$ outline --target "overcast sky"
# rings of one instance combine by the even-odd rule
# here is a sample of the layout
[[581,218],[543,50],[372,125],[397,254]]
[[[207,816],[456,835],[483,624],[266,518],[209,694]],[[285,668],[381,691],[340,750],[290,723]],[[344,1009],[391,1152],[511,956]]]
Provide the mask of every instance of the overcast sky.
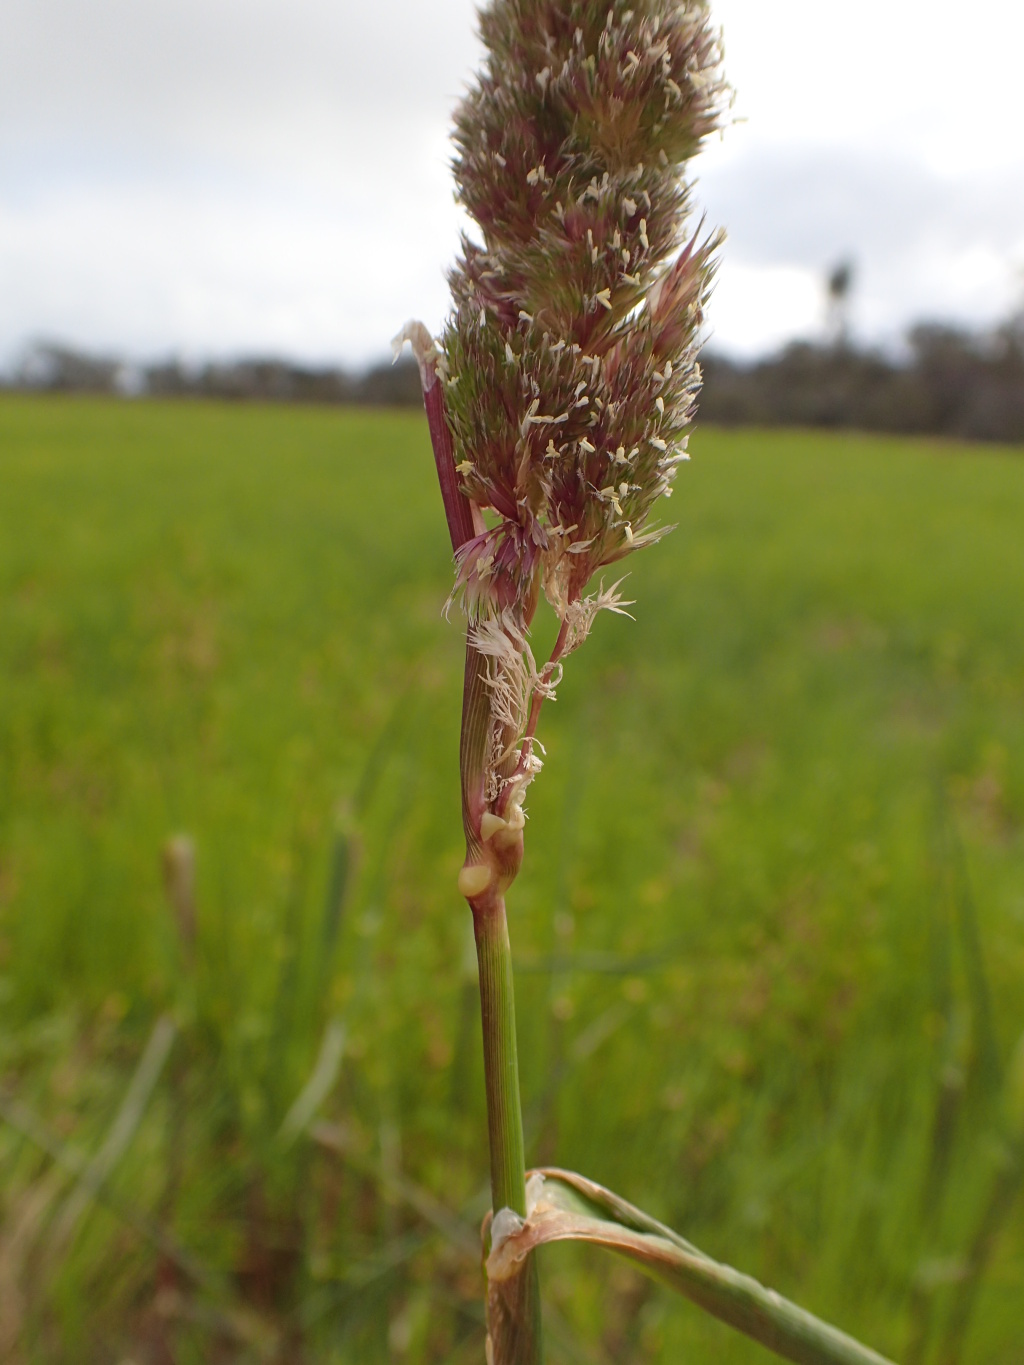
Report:
[[[437,329],[447,307],[444,271],[455,253],[460,218],[452,202],[447,140],[450,112],[479,58],[472,0],[39,0],[0,0],[0,363],[10,362],[31,338],[46,337],[143,358],[177,353],[187,358],[264,353],[359,364],[384,355],[388,339],[410,315]],[[1024,298],[1024,147],[1020,63],[1024,45],[1024,7],[1009,0],[895,0],[853,8],[821,0],[718,0],[713,12],[725,28],[727,72],[737,91],[737,123],[700,159],[698,199],[730,233],[710,321],[718,347],[749,354],[822,330],[824,270],[845,257],[857,261],[854,328],[865,339],[892,342],[910,321],[924,316],[980,324],[1005,315]]]

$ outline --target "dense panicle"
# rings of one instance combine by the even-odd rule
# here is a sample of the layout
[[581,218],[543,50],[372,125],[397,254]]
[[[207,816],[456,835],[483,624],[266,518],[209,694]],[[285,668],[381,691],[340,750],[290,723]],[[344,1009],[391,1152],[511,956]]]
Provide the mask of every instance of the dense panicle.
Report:
[[656,501],[669,494],[699,390],[696,348],[716,243],[683,238],[690,197],[682,166],[719,122],[724,100],[718,40],[702,3],[595,4],[577,0],[495,0],[480,16],[487,64],[456,115],[458,197],[479,226],[483,241],[466,240],[451,282],[456,306],[442,341],[447,373],[446,400],[463,490],[473,502],[496,512],[499,525],[464,549],[459,567],[469,609],[477,617],[533,601],[541,581],[562,619],[595,572],[656,536],[648,526]]
[[[656,503],[671,494],[677,464],[683,460],[701,378],[695,357],[718,239],[686,226],[691,203],[684,165],[719,123],[725,102],[718,38],[702,0],[633,0],[632,4],[568,0],[491,0],[479,20],[486,49],[485,66],[457,112],[455,173],[459,200],[478,225],[451,276],[454,309],[441,341],[439,368],[461,490],[475,507],[476,533],[457,551],[457,589],[471,617],[470,645],[490,651],[486,686],[494,714],[479,808],[506,819],[539,764],[532,751],[538,698],[550,695],[558,662],[584,639],[597,610],[623,608],[614,588],[585,593],[596,573],[658,537]],[[538,670],[524,642],[541,589],[563,624],[550,664]],[[514,693],[523,704],[501,708],[496,701]],[[473,819],[466,820],[472,846],[478,837]]]

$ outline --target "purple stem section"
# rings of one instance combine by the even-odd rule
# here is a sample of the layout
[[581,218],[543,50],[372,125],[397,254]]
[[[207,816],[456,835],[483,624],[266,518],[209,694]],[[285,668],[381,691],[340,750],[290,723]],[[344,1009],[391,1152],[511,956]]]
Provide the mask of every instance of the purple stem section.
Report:
[[424,402],[443,502],[453,549],[456,552],[475,535],[472,511],[469,501],[461,491],[455,465],[452,441],[446,418],[443,386],[435,372],[428,388],[429,374],[424,377]]
[[[482,775],[489,731],[490,706],[483,680],[484,668],[482,658],[467,639],[460,755],[463,821],[467,844],[467,857],[480,855],[479,823],[484,807]],[[424,403],[442,498],[452,546],[455,553],[478,533],[472,505],[460,489],[450,430],[447,423],[444,389],[432,360],[422,360],[420,369]]]

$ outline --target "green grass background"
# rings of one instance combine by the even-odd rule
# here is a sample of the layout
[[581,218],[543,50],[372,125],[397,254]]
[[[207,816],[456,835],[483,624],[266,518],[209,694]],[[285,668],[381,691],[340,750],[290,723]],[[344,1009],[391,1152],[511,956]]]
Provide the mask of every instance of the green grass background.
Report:
[[[451,564],[424,422],[419,416],[333,410],[4,398],[0,421],[0,1357],[23,1362],[480,1362],[484,1349],[474,1232],[488,1199],[479,1027],[468,915],[454,888],[461,857],[456,764],[462,662],[459,620],[442,618]],[[636,622],[603,617],[541,722],[548,764],[530,794],[526,864],[510,899],[529,1156],[597,1178],[723,1257],[908,1364],[1024,1361],[1024,1199],[1017,1199],[1024,1131],[1024,999],[1024,464],[1018,452],[839,435],[703,431],[669,509],[679,529],[628,564]],[[556,1248],[541,1263],[552,1362],[757,1362],[768,1355],[598,1252]],[[114,1120],[155,1020],[165,1012],[179,1029],[168,1061],[114,1166],[68,1231],[67,1203]],[[199,934],[194,954],[181,939],[161,886],[159,848],[178,830],[198,844]],[[297,1139],[280,1131],[333,1023],[345,1028],[344,1060],[315,1119]]]

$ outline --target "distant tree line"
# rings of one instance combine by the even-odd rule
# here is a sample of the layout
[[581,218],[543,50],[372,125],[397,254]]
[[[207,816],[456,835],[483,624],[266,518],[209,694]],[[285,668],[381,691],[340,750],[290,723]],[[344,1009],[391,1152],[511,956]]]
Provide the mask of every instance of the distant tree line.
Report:
[[908,334],[909,356],[898,362],[876,351],[856,349],[847,344],[822,346],[796,342],[774,357],[746,364],[706,353],[703,362],[705,383],[700,408],[702,421],[724,425],[801,426],[848,428],[885,432],[946,435],[987,441],[1024,442],[1024,314],[987,334],[977,335],[939,325],[919,325]]
[[[747,363],[705,352],[701,420],[722,425],[805,426],[944,435],[989,441],[1024,442],[1024,312],[1005,324],[982,335],[935,324],[920,325],[909,333],[906,357],[898,359],[850,344],[842,328],[830,344],[794,343],[774,357]],[[246,401],[415,406],[421,403],[417,366],[408,358],[355,374],[333,367],[309,367],[270,358],[190,366],[176,361],[137,367],[55,345],[40,345],[30,353],[6,386],[24,390]]]
[[381,363],[358,375],[337,367],[306,366],[274,358],[247,359],[192,365],[176,360],[142,366],[125,363],[115,358],[90,355],[62,345],[46,343],[33,347],[4,387],[25,391],[147,397],[394,406],[420,405],[422,401],[417,365],[408,356],[395,364]]

